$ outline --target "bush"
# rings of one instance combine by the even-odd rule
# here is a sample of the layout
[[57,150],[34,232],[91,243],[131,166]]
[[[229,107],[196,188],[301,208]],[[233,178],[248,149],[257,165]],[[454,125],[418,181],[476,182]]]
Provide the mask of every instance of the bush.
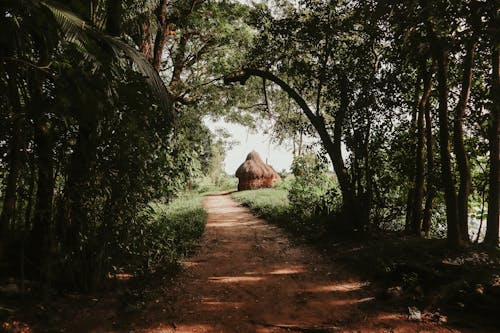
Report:
[[286,177],[282,183],[278,184],[275,188],[236,192],[232,194],[233,198],[247,206],[256,214],[279,224],[289,231],[313,239],[320,237],[325,234],[328,225],[334,214],[340,206],[340,197],[334,177],[328,170],[327,166],[316,155],[306,155],[295,159],[292,166],[293,174]]
[[292,172],[295,177],[290,186],[288,196],[291,207],[291,212],[297,221],[301,221],[306,224],[316,223],[329,217],[340,207],[340,196],[336,184],[334,176],[329,172],[326,164],[315,155],[311,154],[295,158],[292,165]]
[[202,205],[202,197],[198,195],[184,195],[167,204],[159,202],[152,202],[144,209],[139,218],[130,225],[127,231],[129,242],[121,247],[136,260],[131,261],[137,266],[131,268],[144,272],[151,272],[157,270],[161,267],[175,265],[181,259],[190,253],[203,233],[206,220],[206,213]]

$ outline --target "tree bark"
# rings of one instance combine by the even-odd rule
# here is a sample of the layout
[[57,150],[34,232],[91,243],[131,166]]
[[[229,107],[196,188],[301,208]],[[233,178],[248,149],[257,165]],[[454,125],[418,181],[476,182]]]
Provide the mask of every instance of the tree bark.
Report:
[[489,190],[488,209],[488,214],[486,232],[484,243],[494,246],[498,246],[499,242],[500,197],[500,70],[499,66],[500,58],[498,39],[493,41],[492,64],[493,69],[492,74],[492,80],[490,93],[491,97],[492,108],[490,114],[490,119],[491,125],[489,133],[490,138],[489,142],[490,156]]
[[184,70],[185,66],[185,60],[186,46],[188,41],[188,37],[184,34],[183,34],[180,39],[177,49],[173,58],[173,73],[169,85],[170,90],[176,98],[179,94],[178,92],[179,88],[179,84],[181,81],[181,75]]
[[141,53],[145,56],[148,61],[152,62],[153,58],[153,47],[152,42],[151,23],[149,22],[145,22],[142,26],[142,34],[143,40],[141,45],[140,48]]
[[454,247],[459,246],[461,238],[458,222],[457,201],[455,186],[455,182],[452,171],[448,119],[448,96],[449,92],[448,81],[448,52],[438,45],[433,45],[437,49],[436,54],[438,69],[438,81],[439,103],[439,139],[440,147],[441,167],[446,206],[447,224],[447,239],[449,244]]
[[[85,202],[87,198],[91,180],[91,173],[95,160],[96,151],[95,132],[97,128],[97,121],[94,115],[88,115],[79,121],[79,129],[78,136],[74,152],[71,157],[68,179],[65,185],[64,192],[65,200],[64,207],[66,207],[65,211],[62,217],[61,229],[63,234],[63,239],[71,250],[79,250],[74,248],[80,246],[80,235],[87,235],[89,227],[89,221],[86,213]],[[79,112],[86,112],[84,109]]]
[[[33,119],[34,131],[35,154],[38,162],[37,189],[33,226],[30,236],[30,240],[31,254],[36,265],[38,265],[43,286],[46,293],[51,280],[51,253],[53,242],[52,224],[53,218],[53,201],[55,181],[54,176],[54,169],[53,152],[54,144],[52,134],[52,125],[47,115],[47,110],[48,106],[43,95],[43,85],[44,79],[39,72],[34,72],[31,81],[32,101],[31,99],[30,107]],[[36,47],[40,52],[40,59],[39,64],[43,66],[48,63],[48,53],[43,40],[37,38],[35,41]]]
[[48,121],[40,114],[35,121],[34,128],[35,133],[34,138],[36,150],[36,154],[38,157],[38,176],[36,201],[34,218],[30,244],[35,261],[39,266],[42,279],[47,284],[50,278],[50,253],[52,241],[52,224],[53,202],[54,189],[53,164],[53,144],[50,125]]
[[[413,215],[414,211],[413,207],[413,203],[415,195],[415,179],[414,175],[408,175],[408,189],[406,195],[406,203],[405,226],[405,232],[411,233],[412,229]],[[417,82],[414,93],[413,99],[415,107],[415,110],[418,110],[418,106],[420,99],[420,77],[421,76],[417,77]],[[418,111],[412,112],[412,116],[411,120],[409,133],[412,135],[417,129],[417,117]],[[411,149],[417,149],[417,144],[411,137],[410,140]]]
[[422,76],[424,85],[422,95],[418,106],[417,129],[416,163],[415,186],[412,209],[413,210],[412,217],[412,231],[416,236],[421,236],[422,226],[422,206],[424,194],[424,161],[425,157],[424,150],[425,139],[424,126],[424,114],[428,104],[431,91],[432,81],[432,76],[430,70],[427,70],[424,63],[421,67]]
[[463,121],[470,95],[472,80],[472,71],[474,60],[474,54],[476,45],[476,41],[470,41],[467,46],[467,52],[464,61],[463,75],[461,92],[458,104],[455,111],[454,130],[454,148],[457,161],[457,165],[460,181],[458,196],[458,219],[461,241],[466,243],[470,241],[468,226],[468,200],[471,189],[471,178],[470,167],[464,143],[464,136]]
[[169,33],[167,15],[167,0],[161,0],[161,1],[156,10],[156,14],[158,21],[158,29],[155,38],[153,53],[153,66],[159,73],[161,69],[161,63],[163,52]]
[[434,177],[434,164],[433,141],[432,127],[431,108],[430,103],[427,103],[425,110],[426,136],[426,154],[427,164],[426,187],[426,198],[422,224],[422,231],[426,238],[430,237],[430,232],[432,216],[433,202],[435,194]]

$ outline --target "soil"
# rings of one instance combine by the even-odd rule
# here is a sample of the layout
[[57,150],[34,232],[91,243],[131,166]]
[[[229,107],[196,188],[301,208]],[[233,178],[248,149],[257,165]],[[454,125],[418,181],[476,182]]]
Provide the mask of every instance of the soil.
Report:
[[[208,222],[197,253],[182,263],[182,270],[175,276],[158,278],[148,282],[133,291],[126,285],[114,294],[95,295],[91,297],[77,296],[67,296],[56,303],[40,305],[36,304],[25,312],[14,312],[3,325],[4,332],[121,332],[133,333],[159,332],[344,332],[468,332],[445,326],[441,317],[410,310],[405,306],[379,298],[380,290],[369,281],[363,281],[347,267],[313,247],[296,243],[280,229],[251,214],[248,208],[243,207],[226,194],[207,196],[204,203],[208,213]],[[415,320],[409,320],[409,311],[413,314]]]

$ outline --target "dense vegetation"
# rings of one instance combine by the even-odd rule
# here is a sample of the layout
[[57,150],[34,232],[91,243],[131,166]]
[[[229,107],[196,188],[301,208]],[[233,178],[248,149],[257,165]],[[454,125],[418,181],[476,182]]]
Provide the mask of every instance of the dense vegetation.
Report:
[[490,2],[476,1],[417,1],[406,3],[379,1],[361,2],[351,1],[316,2],[305,1],[276,7],[259,7],[255,18],[258,33],[245,66],[225,77],[225,83],[239,82],[245,84],[253,76],[272,83],[276,96],[271,95],[266,104],[276,120],[278,138],[287,138],[283,127],[299,133],[291,136],[294,142],[304,134],[314,134],[324,152],[330,159],[338,181],[342,204],[333,222],[343,229],[368,230],[405,217],[404,228],[413,234],[429,236],[432,223],[443,207],[449,244],[454,247],[470,243],[469,227],[471,198],[483,197],[488,192],[488,215],[485,242],[494,246],[498,245],[498,147],[498,36],[498,7]]
[[[186,250],[178,234],[200,235],[200,222],[184,226],[185,217],[151,219],[144,216],[151,202],[168,203],[186,188],[210,189],[200,176],[220,185],[225,136],[211,133],[203,123],[204,116],[220,116],[255,127],[264,121],[278,141],[291,143],[297,157],[292,170],[297,179],[287,188],[295,222],[306,225],[317,220],[323,229],[362,232],[389,227],[428,238],[442,220],[449,246],[458,247],[471,243],[469,221],[487,218],[485,244],[498,247],[500,204],[499,6],[493,1],[323,1],[275,2],[250,6],[228,1],[178,0],[118,0],[68,1],[8,0],[0,3],[0,175],[1,179],[0,262],[7,273],[40,281],[46,286],[70,280],[73,288],[93,290],[131,252],[147,261],[146,270],[162,259]],[[321,160],[306,155],[305,137],[314,138]],[[327,175],[322,161],[329,160],[336,176]]]
[[164,270],[170,266],[178,264],[179,260],[191,253],[203,233],[206,219],[206,213],[202,207],[202,195],[184,194],[167,204],[159,202],[150,202],[140,215],[142,219],[128,225],[126,230],[122,230],[123,245],[129,255],[122,259],[122,267],[126,273],[138,268],[145,272]]
[[[0,115],[0,161],[1,171],[0,262],[4,273],[40,281],[46,286],[69,283],[71,288],[89,290],[98,287],[108,274],[124,260],[131,248],[137,256],[148,257],[153,251],[152,263],[157,251],[173,252],[153,227],[143,213],[149,203],[154,200],[167,203],[203,174],[217,173],[212,160],[223,155],[224,143],[204,126],[201,118],[211,110],[206,100],[195,96],[204,87],[193,88],[215,71],[224,69],[224,58],[212,59],[205,54],[221,52],[233,42],[229,37],[234,32],[228,22],[238,25],[238,5],[184,1],[166,5],[166,1],[131,1],[121,1],[4,1],[0,6]],[[150,244],[142,244],[143,235],[150,233]],[[207,72],[193,70],[201,61]],[[213,17],[208,26],[202,17]],[[177,242],[179,235],[173,234],[171,241]],[[222,9],[225,14],[224,20],[219,20]]]
[[[368,234],[343,233],[331,223],[332,214],[342,206],[338,196],[327,192],[332,190],[324,180],[332,176],[329,171],[317,167],[322,163],[313,155],[296,159],[301,163],[294,163],[294,174],[288,177],[277,188],[235,192],[231,194],[233,198],[250,208],[253,213],[264,218],[285,230],[297,240],[313,245],[327,257],[334,260],[337,268],[339,264],[347,266],[368,281],[375,283],[380,290],[376,296],[379,301],[389,302],[396,306],[400,304],[434,312],[434,320],[442,321],[441,313],[445,313],[454,324],[463,327],[472,327],[480,332],[488,325],[496,326],[495,312],[498,305],[500,254],[497,249],[473,246],[456,250],[445,246],[444,232],[447,220],[435,221],[430,231],[431,240],[417,237],[408,232],[388,231],[400,228],[401,222],[391,221],[384,225],[382,230],[373,230]],[[317,180],[310,178],[312,174],[316,175]]]

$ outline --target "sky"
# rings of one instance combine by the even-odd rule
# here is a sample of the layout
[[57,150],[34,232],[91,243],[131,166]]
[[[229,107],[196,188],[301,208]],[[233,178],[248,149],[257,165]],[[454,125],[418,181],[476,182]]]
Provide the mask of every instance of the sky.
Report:
[[247,154],[253,150],[257,151],[263,160],[274,167],[278,171],[285,170],[289,171],[292,161],[292,150],[284,145],[277,145],[271,142],[270,135],[257,131],[251,131],[245,127],[240,125],[226,122],[222,120],[217,121],[205,120],[206,125],[213,131],[217,129],[223,129],[232,136],[230,141],[236,141],[232,148],[226,152],[226,157],[224,163],[224,170],[229,174],[234,175],[236,170],[245,160]]

